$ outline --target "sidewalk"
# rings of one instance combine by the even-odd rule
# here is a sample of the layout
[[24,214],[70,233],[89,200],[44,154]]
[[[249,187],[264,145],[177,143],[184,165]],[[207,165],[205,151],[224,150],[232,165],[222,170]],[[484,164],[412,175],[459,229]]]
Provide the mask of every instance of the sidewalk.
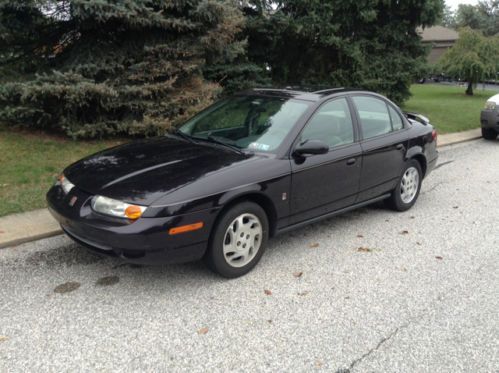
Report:
[[0,218],[0,249],[6,247],[18,245],[22,243],[33,241],[48,237],[62,233],[59,225],[46,209],[37,210],[5,216]]
[[438,136],[438,147],[440,147],[459,143],[472,140],[477,139],[482,137],[480,128],[461,132],[441,135]]
[[[21,244],[27,242],[33,241],[63,233],[58,224],[50,214],[47,209],[41,209],[33,211],[0,217],[0,249]],[[438,147],[446,146],[462,142],[476,139],[481,137],[481,129],[475,129],[473,130],[438,136]]]

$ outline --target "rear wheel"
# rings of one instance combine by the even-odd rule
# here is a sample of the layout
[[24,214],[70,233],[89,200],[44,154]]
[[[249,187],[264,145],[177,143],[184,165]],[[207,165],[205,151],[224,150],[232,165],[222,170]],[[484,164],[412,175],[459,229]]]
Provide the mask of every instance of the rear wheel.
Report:
[[250,202],[244,202],[234,206],[224,213],[216,226],[211,238],[208,250],[205,256],[205,261],[212,270],[224,277],[233,278],[241,276],[247,273],[257,264],[264,252],[268,239],[268,219],[264,210],[257,204]]
[[482,133],[482,137],[485,139],[490,140],[494,140],[496,139],[498,134],[494,129],[490,128],[483,128],[481,129]]
[[404,170],[396,188],[392,193],[391,197],[386,201],[389,207],[397,211],[405,211],[411,208],[416,202],[420,191],[422,180],[422,172],[420,164],[417,160],[411,159],[405,164]]

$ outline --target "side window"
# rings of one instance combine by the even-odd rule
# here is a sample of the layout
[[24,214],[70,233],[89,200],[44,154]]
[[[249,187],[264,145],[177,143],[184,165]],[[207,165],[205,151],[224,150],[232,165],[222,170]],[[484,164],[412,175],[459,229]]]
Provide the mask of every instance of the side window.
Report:
[[307,124],[301,136],[301,141],[310,140],[321,140],[327,143],[330,147],[334,147],[347,144],[354,143],[354,136],[352,120],[348,104],[345,98],[341,98],[328,102],[320,107],[318,111],[314,115]]
[[356,106],[359,117],[364,139],[370,138],[389,133],[392,131],[392,127],[388,108],[385,102],[377,98],[365,96],[357,96],[352,98]]
[[399,130],[403,128],[403,122],[400,116],[392,107],[388,105],[391,119],[392,123],[393,130],[395,131]]

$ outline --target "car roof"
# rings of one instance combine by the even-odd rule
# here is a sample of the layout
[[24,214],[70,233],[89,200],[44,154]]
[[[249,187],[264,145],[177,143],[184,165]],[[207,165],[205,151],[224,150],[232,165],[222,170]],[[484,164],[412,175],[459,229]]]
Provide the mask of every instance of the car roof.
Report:
[[256,88],[238,93],[238,95],[249,95],[270,96],[286,98],[292,98],[316,102],[333,95],[341,93],[358,92],[373,93],[364,90],[352,88],[346,88],[340,87],[336,88],[304,87],[287,87],[285,88]]

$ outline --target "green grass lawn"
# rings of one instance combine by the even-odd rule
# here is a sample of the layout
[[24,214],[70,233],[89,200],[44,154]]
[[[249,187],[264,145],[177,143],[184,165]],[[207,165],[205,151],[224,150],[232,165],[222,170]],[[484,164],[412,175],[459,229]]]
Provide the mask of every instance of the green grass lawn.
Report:
[[474,96],[465,96],[465,87],[426,84],[420,85],[418,84],[411,87],[411,93],[414,95],[407,101],[403,107],[404,111],[413,111],[427,116],[440,134],[463,131],[480,127],[480,112],[488,98],[498,93],[491,91],[484,91],[478,88],[474,92]]
[[9,130],[1,126],[0,128],[0,217],[12,213],[26,211],[45,207],[45,194],[57,175],[62,171],[64,167],[81,158],[104,148],[118,144],[121,141],[94,141],[90,142],[74,141],[60,137],[50,136],[39,133],[29,133]]

